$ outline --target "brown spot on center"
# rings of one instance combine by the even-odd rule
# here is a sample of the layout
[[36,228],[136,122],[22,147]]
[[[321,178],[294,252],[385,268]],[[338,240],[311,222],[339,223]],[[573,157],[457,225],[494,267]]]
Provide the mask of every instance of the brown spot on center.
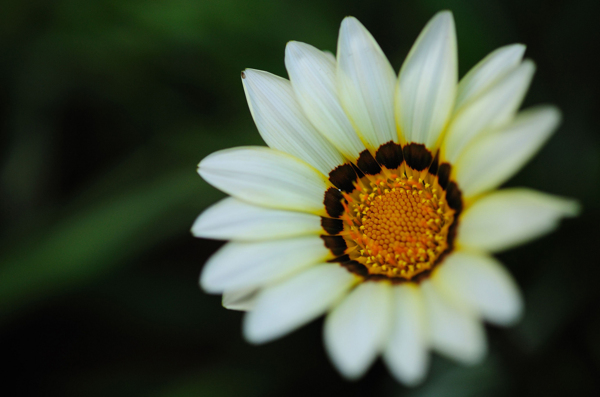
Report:
[[426,169],[431,165],[433,160],[433,156],[431,152],[422,144],[410,143],[403,148],[404,159],[407,165],[413,169],[418,171],[422,171]]

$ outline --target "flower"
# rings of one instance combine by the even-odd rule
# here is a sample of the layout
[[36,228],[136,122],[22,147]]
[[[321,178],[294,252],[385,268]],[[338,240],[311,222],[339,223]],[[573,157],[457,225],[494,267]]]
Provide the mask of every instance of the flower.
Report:
[[241,76],[249,107],[260,134],[269,147],[236,147],[213,153],[199,163],[199,174],[210,184],[231,195],[203,212],[191,229],[196,237],[232,240],[207,261],[199,282],[207,293],[223,293],[223,306],[246,311],[242,332],[251,343],[269,342],[326,313],[324,336],[327,351],[337,369],[350,380],[362,376],[380,354],[395,378],[407,385],[416,385],[426,377],[430,349],[468,365],[479,362],[487,352],[483,320],[506,327],[521,317],[524,305],[516,283],[492,254],[553,231],[562,217],[575,216],[579,206],[573,201],[522,188],[494,190],[522,167],[547,140],[560,121],[560,111],[552,106],[540,106],[517,113],[534,73],[534,62],[522,59],[526,47],[520,44],[504,46],[489,54],[458,82],[456,37],[452,14],[446,10],[435,15],[420,34],[397,75],[372,36],[353,16],[342,20],[336,57],[304,43],[289,42],[284,57],[290,81],[262,71],[246,69]]

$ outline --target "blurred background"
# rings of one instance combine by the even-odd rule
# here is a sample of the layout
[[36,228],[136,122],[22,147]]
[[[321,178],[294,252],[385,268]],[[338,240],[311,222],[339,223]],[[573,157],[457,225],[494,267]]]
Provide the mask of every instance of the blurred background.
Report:
[[[7,396],[129,396],[183,397],[192,396],[431,396],[600,395],[600,299],[598,250],[600,246],[600,83],[597,63],[599,2],[544,0],[481,1],[477,0],[346,1],[139,0],[5,0],[0,3],[0,357],[6,364],[0,375],[0,394]],[[262,144],[247,107],[239,75],[248,66],[285,76],[284,49],[287,40],[299,40],[335,52],[338,27],[344,15],[355,15],[373,34],[397,71],[422,26],[440,9],[452,9],[457,26],[461,75],[495,47],[515,42],[524,42],[539,68],[525,104],[556,103],[564,112],[564,124],[536,158],[507,185],[526,186],[579,199],[585,208],[580,218],[564,222],[559,231],[533,243],[499,255],[524,290],[527,311],[523,322],[511,329],[488,327],[490,354],[483,364],[469,369],[435,355],[427,382],[417,389],[406,389],[394,382],[379,361],[362,380],[352,383],[342,380],[329,363],[321,343],[321,319],[276,342],[257,347],[247,344],[241,337],[241,313],[222,309],[219,296],[204,295],[196,283],[204,262],[222,243],[192,238],[189,230],[197,214],[223,196],[196,175],[196,164],[212,151],[237,145]]]

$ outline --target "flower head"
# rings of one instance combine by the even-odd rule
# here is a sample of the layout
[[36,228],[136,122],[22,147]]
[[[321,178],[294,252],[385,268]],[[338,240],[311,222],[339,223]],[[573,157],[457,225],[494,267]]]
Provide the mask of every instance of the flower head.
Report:
[[483,359],[487,347],[482,320],[499,325],[512,325],[523,314],[522,298],[512,277],[491,255],[554,230],[561,217],[576,215],[578,208],[575,202],[526,189],[494,190],[524,165],[544,143],[559,124],[560,112],[552,106],[542,106],[517,113],[535,70],[532,60],[522,60],[525,47],[516,43],[490,53],[458,82],[456,35],[451,12],[439,12],[423,29],[397,75],[371,34],[352,16],[342,21],[336,58],[305,43],[289,42],[284,57],[290,80],[248,68],[241,75],[251,114],[268,147],[240,147],[209,154],[198,166],[201,177],[230,196],[203,212],[191,230],[199,237],[231,240],[207,262],[201,276],[201,286],[209,293],[223,293],[223,303],[226,308],[248,311],[244,319],[244,335],[252,343],[263,343],[279,337],[327,312],[323,339],[333,363],[346,378],[360,378],[380,354],[394,376],[408,386],[421,382],[427,371],[430,349],[470,365]]

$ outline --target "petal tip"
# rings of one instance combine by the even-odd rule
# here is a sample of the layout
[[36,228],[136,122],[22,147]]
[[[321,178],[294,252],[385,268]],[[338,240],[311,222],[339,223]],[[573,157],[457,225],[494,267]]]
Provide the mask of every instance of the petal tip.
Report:
[[518,304],[511,315],[500,321],[495,321],[492,323],[505,327],[512,327],[516,325],[523,319],[524,315],[524,306],[521,297]]
[[289,51],[297,50],[296,49],[298,48],[299,44],[300,43],[294,40],[291,40],[286,43],[285,50],[286,56]]
[[356,18],[352,16],[346,16],[342,21],[340,29],[340,31],[356,30],[357,29],[362,30],[366,30],[366,29],[362,23]]
[[190,233],[191,233],[193,237],[200,238],[202,238],[201,232],[202,233],[200,225],[198,225],[198,221],[196,221],[192,226],[190,229]]
[[432,24],[444,26],[444,30],[453,29],[455,24],[453,15],[452,11],[448,10],[442,10],[433,16],[430,22]]
[[496,49],[493,53],[499,54],[499,53],[503,54],[503,57],[520,62],[524,55],[527,48],[526,44],[520,43],[512,43],[514,44],[509,44]]
[[206,169],[210,164],[210,158],[212,154],[211,154],[200,161],[197,166],[197,172],[201,178],[203,178],[206,182]]
[[579,216],[582,210],[582,207],[580,203],[576,200],[566,200],[565,205],[564,212],[564,216],[567,217],[575,217]]
[[287,43],[285,49],[285,58],[286,62],[289,62],[289,58],[292,57],[296,58],[301,56],[304,51],[306,51],[307,44],[302,42],[294,41],[292,40]]
[[554,128],[558,127],[558,126],[562,121],[562,111],[557,107],[553,105],[549,105],[547,109],[549,114],[552,119],[552,123],[554,124]]
[[406,370],[400,373],[398,370],[394,370],[390,368],[390,373],[397,381],[405,386],[410,388],[414,388],[422,384],[426,378],[427,370],[421,371],[412,371]]
[[254,75],[256,74],[257,70],[255,69],[249,68],[247,68],[242,71],[242,78],[244,85],[246,82],[246,81]]
[[267,334],[263,331],[259,330],[254,324],[255,322],[252,321],[252,312],[248,312],[244,317],[243,323],[243,327],[242,332],[245,340],[249,343],[253,345],[258,345],[266,343],[273,339]]
[[342,358],[334,359],[330,352],[331,360],[338,372],[342,377],[348,381],[356,381],[360,379],[364,374],[365,370],[344,362]]
[[443,18],[447,20],[447,21],[452,20],[453,20],[453,15],[452,11],[447,9],[448,10],[442,10],[436,13],[432,19],[439,18]]
[[521,67],[522,68],[527,71],[528,74],[534,74],[537,68],[536,64],[535,63],[532,59],[528,58],[527,58],[522,62]]
[[516,52],[521,54],[522,57],[528,47],[523,43],[514,43],[514,44],[507,46]]
[[222,155],[224,151],[231,150],[229,149],[225,149],[223,150],[219,150],[210,154],[205,157],[198,163],[197,170],[198,174],[204,179],[207,180],[206,175],[210,170],[215,168],[216,164],[218,168],[218,165],[221,159]]
[[195,221],[191,227],[190,232],[194,237],[199,238],[209,238],[210,234],[205,225],[203,214],[201,214]]
[[202,290],[206,293],[211,294],[219,294],[223,292],[222,289],[216,288],[215,287],[212,278],[209,273],[208,276],[205,268],[201,274],[199,280],[199,285]]

